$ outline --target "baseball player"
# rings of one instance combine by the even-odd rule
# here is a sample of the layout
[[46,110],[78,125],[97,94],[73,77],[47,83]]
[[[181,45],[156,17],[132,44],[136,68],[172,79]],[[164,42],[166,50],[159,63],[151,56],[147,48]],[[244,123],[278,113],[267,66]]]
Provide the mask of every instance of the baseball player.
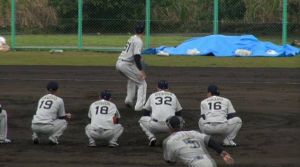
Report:
[[3,52],[11,50],[9,49],[11,48],[7,45],[6,40],[3,36],[0,36],[0,51],[4,51]]
[[[143,65],[142,64],[143,60],[141,54],[143,47],[143,40],[144,30],[145,28],[143,24],[138,24],[135,28],[135,30],[136,34],[130,37],[126,45],[120,55],[117,61],[116,65],[116,69],[123,75],[128,79],[127,84],[127,95],[125,101],[126,106],[134,108],[135,111],[141,111],[144,104],[145,104],[146,98],[147,84],[145,80],[146,76]],[[136,94],[137,96],[136,103],[134,107],[134,101]]]
[[175,115],[177,116],[181,116],[181,112],[182,108],[175,94],[169,91],[168,90],[169,86],[167,81],[163,80],[160,80],[157,85],[157,89],[158,91],[150,95],[144,107],[144,116],[141,117],[139,121],[140,126],[147,136],[149,140],[149,146],[155,146],[156,142],[156,138],[154,134],[157,133],[168,132],[169,128],[167,127],[166,122],[167,118],[168,118]]
[[167,120],[167,123],[171,133],[171,135],[163,141],[164,158],[167,163],[173,164],[179,161],[190,167],[215,167],[216,165],[215,161],[212,159],[207,150],[206,147],[207,146],[211,148],[217,152],[222,158],[226,164],[234,164],[233,158],[218,144],[209,136],[195,131],[181,131],[182,126],[183,128],[183,123],[182,119],[178,118],[177,116],[173,116]]
[[105,90],[101,92],[100,96],[100,100],[96,101],[90,105],[88,116],[91,120],[91,123],[86,126],[85,131],[87,136],[89,140],[89,145],[90,147],[94,147],[96,146],[96,142],[95,140],[99,139],[108,141],[108,146],[111,147],[116,147],[120,145],[117,142],[118,138],[122,135],[124,129],[121,124],[119,124],[120,115],[118,110],[115,104],[111,102],[110,103],[111,98],[111,94],[109,91]]
[[236,112],[230,100],[226,98],[220,96],[220,91],[216,85],[209,85],[208,88],[207,98],[201,102],[201,117],[199,121],[199,127],[201,132],[211,135],[218,135],[225,136],[223,143],[224,146],[229,146],[234,147],[238,145],[233,141],[240,129],[242,125],[242,121],[238,116],[237,118]]
[[55,145],[59,144],[58,140],[59,138],[67,127],[67,123],[66,119],[71,119],[71,114],[69,113],[65,113],[65,109],[63,99],[57,96],[57,92],[59,87],[58,83],[52,81],[47,84],[47,88],[48,94],[40,98],[38,104],[36,114],[33,116],[32,125],[31,127],[33,132],[32,138],[34,144],[39,144],[39,137],[42,135],[47,135],[49,140],[49,144]]
[[6,110],[3,109],[0,103],[0,144],[7,144],[11,143],[11,140],[7,138],[7,114]]

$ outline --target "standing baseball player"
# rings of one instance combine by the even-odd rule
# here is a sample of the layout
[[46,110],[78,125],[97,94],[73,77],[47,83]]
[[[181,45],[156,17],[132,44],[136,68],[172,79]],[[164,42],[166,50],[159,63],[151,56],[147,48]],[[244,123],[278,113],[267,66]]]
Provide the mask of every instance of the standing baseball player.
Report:
[[119,124],[120,115],[118,110],[115,104],[111,102],[110,103],[111,98],[111,94],[109,91],[105,90],[101,92],[100,96],[100,100],[96,101],[90,105],[88,116],[91,120],[91,123],[86,126],[85,131],[87,136],[89,140],[89,146],[92,147],[96,146],[96,142],[95,140],[99,139],[108,141],[108,146],[111,147],[116,147],[120,145],[117,142],[118,138],[120,137],[123,132],[124,129],[121,124]]
[[181,112],[182,108],[175,94],[169,91],[168,90],[169,86],[168,82],[164,80],[160,80],[157,85],[157,89],[158,91],[150,95],[144,107],[144,116],[141,117],[139,121],[140,126],[147,136],[149,140],[149,146],[155,146],[156,142],[155,132],[156,133],[168,132],[169,128],[166,124],[167,117],[168,118],[175,115],[177,116],[181,116]]
[[6,40],[3,36],[0,36],[0,51],[1,51],[5,52],[10,50],[10,47],[7,45]]
[[229,146],[234,147],[238,145],[233,141],[240,129],[242,125],[242,121],[238,116],[237,118],[236,112],[230,100],[226,98],[220,96],[220,91],[216,85],[209,85],[208,88],[207,98],[201,102],[201,117],[199,121],[199,127],[201,132],[211,135],[218,135],[225,136],[223,143],[224,146]]
[[[116,69],[123,75],[128,79],[127,84],[127,95],[125,101],[126,106],[134,108],[135,111],[141,111],[144,104],[145,104],[146,98],[147,84],[145,80],[146,76],[143,65],[142,61],[143,61],[141,54],[143,48],[143,44],[144,28],[145,30],[144,24],[138,24],[135,28],[135,32],[136,34],[130,37],[126,45],[120,55],[117,61],[116,65]],[[136,103],[134,107],[134,103],[135,97],[137,95]]]
[[7,114],[6,110],[3,109],[0,103],[0,144],[7,144],[11,143],[11,140],[7,138]]
[[215,161],[212,159],[207,150],[206,147],[207,146],[211,148],[217,152],[222,158],[226,164],[234,164],[234,161],[230,154],[228,153],[208,135],[202,134],[196,131],[181,131],[183,125],[183,121],[179,117],[174,116],[166,120],[171,133],[171,135],[163,141],[164,158],[167,163],[173,164],[179,161],[186,165],[190,167],[215,167],[216,165]]
[[67,123],[66,119],[70,119],[71,118],[71,114],[69,113],[65,113],[65,109],[63,99],[57,96],[57,93],[59,86],[57,82],[50,82],[47,84],[47,88],[48,94],[40,98],[38,104],[37,108],[36,115],[33,116],[32,125],[31,127],[33,132],[32,138],[34,144],[38,144],[40,143],[39,138],[41,135],[47,135],[49,140],[49,144],[55,145],[59,144],[58,140],[59,138],[67,127]]

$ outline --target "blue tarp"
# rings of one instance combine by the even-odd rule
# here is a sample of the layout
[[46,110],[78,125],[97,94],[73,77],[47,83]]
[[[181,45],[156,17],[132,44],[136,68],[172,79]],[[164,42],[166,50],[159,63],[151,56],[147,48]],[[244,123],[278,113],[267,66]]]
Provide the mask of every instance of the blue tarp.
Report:
[[208,35],[210,36],[192,38],[175,47],[162,46],[157,48],[151,48],[144,51],[145,54],[172,55],[212,55],[220,57],[233,56],[258,56],[277,57],[281,56],[282,57],[286,57],[298,55],[300,54],[300,49],[287,44],[282,46],[276,45],[270,42],[259,41],[255,36],[251,35],[234,36],[216,35]]

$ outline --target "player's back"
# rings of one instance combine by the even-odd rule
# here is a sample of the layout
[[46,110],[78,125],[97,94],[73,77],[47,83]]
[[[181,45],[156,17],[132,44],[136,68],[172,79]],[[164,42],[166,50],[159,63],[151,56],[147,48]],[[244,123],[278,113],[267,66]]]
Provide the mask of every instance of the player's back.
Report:
[[227,114],[230,113],[235,112],[234,108],[233,108],[231,103],[229,99],[223,97],[217,96],[211,96],[201,102],[201,115],[205,115],[205,121],[208,122],[226,122],[227,120]]
[[91,124],[92,128],[97,129],[101,128],[104,129],[113,129],[114,123],[114,118],[115,116],[120,117],[119,113],[115,104],[109,101],[102,99],[91,104],[89,111],[89,116],[91,119]]
[[133,56],[137,54],[141,54],[142,49],[143,47],[143,43],[140,37],[136,35],[132,35],[128,40],[126,45],[122,51],[119,57],[119,59],[126,61],[134,62],[134,58]]
[[62,98],[52,94],[48,94],[39,99],[39,100],[37,108],[36,115],[34,115],[32,123],[49,123],[57,119],[58,116],[64,116],[65,114],[64,103],[62,99]]
[[152,111],[152,113],[151,117],[161,121],[165,121],[168,117],[176,115],[175,114],[175,112],[182,110],[182,108],[175,94],[171,92],[167,91],[161,90],[150,95],[150,96],[147,102],[146,103],[144,108]]
[[169,156],[179,160],[186,164],[190,164],[192,161],[201,159],[206,158],[211,158],[208,152],[207,151],[205,142],[208,142],[209,138],[209,136],[200,133],[195,131],[181,131],[179,132],[175,132],[164,141],[164,147],[166,150],[164,151],[165,157]]

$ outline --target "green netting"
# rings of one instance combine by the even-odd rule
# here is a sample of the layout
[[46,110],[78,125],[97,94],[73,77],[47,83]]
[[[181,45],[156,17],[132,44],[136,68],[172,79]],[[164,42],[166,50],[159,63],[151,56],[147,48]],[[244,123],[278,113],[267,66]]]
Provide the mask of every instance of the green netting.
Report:
[[[133,33],[133,27],[138,22],[144,22],[147,17],[150,18],[150,27],[148,28],[150,35],[145,37],[146,41],[150,42],[150,47],[154,47],[162,45],[176,45],[186,39],[191,37],[208,35],[217,32],[221,34],[251,34],[255,35],[263,40],[268,40],[277,43],[282,43],[283,25],[283,2],[287,1],[288,6],[287,14],[288,18],[287,23],[287,42],[290,42],[300,36],[300,0],[0,0],[0,35],[4,35],[11,44],[15,43],[15,48],[20,49],[49,49],[53,48],[74,49],[84,49],[114,51],[121,49],[129,36]],[[16,17],[14,23],[11,16],[13,11]],[[14,33],[12,28],[15,23],[15,32]],[[82,9],[82,15],[80,15],[79,9]],[[10,35],[15,33],[16,36],[11,37]],[[219,5],[214,7],[214,3]],[[150,12],[147,12],[147,6]],[[11,4],[15,1],[15,5]]]

